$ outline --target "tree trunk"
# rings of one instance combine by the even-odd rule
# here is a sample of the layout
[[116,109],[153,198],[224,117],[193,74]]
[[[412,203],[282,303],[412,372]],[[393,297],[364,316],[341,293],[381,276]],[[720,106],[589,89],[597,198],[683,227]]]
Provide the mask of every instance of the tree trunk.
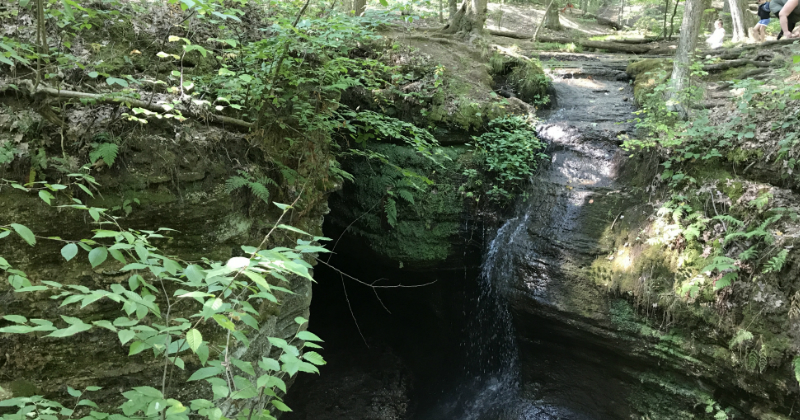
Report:
[[731,29],[732,30],[733,42],[739,42],[744,41],[747,37],[747,27],[745,19],[745,13],[749,13],[745,9],[746,0],[727,0],[730,10],[730,14],[732,22]]
[[538,33],[539,33],[542,26],[543,26],[547,16],[550,10],[555,2],[555,0],[551,0],[545,11],[541,21],[538,23],[531,39],[534,43],[537,39]]
[[667,20],[670,3],[670,0],[665,0],[663,19],[663,27],[662,32],[659,38],[666,38],[667,36]]
[[352,4],[352,8],[351,10],[354,14],[356,16],[362,16],[366,10],[366,6],[367,0],[353,0]]
[[466,35],[472,34],[479,35],[484,32],[484,27],[487,16],[487,4],[488,0],[465,0],[452,17],[449,24],[442,31],[451,34],[458,33]]
[[552,5],[548,8],[545,14],[544,25],[545,28],[553,30],[558,31],[562,29],[560,22],[560,18],[559,14],[558,3],[554,1]]
[[448,19],[452,20],[457,11],[458,7],[458,5],[457,0],[448,0],[448,8],[449,12]]
[[667,106],[669,110],[678,112],[684,119],[688,116],[687,112],[688,106],[682,103],[686,96],[687,90],[690,84],[690,67],[695,48],[702,19],[702,13],[704,4],[704,0],[686,0],[684,10],[683,20],[681,25],[679,41],[675,55],[670,85],[670,89],[667,94]]
[[439,4],[438,13],[439,22],[442,23],[444,22],[443,15],[443,0],[439,0]]

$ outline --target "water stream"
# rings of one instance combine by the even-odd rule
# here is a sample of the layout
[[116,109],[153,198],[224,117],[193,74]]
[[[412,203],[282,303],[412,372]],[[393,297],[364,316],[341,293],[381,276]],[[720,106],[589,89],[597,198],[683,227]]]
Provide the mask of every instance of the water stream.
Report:
[[[617,136],[631,129],[632,94],[623,71],[626,61],[588,55],[561,55],[551,70],[555,91],[555,106],[543,116],[537,134],[548,143],[549,162],[544,163],[530,185],[528,200],[519,204],[515,215],[501,226],[486,247],[480,269],[466,273],[478,285],[464,288],[469,278],[444,279],[439,275],[442,299],[449,302],[450,310],[428,314],[418,302],[440,293],[435,290],[425,291],[426,297],[407,295],[404,303],[381,302],[406,317],[402,323],[393,323],[378,310],[365,317],[360,312],[339,312],[340,323],[348,323],[350,314],[367,322],[359,332],[369,342],[369,321],[376,323],[375,331],[391,330],[392,335],[381,339],[400,355],[414,373],[391,378],[389,388],[413,376],[418,385],[407,393],[416,397],[404,415],[329,415],[318,409],[288,418],[338,418],[444,420],[599,420],[621,418],[625,410],[616,406],[617,390],[601,367],[570,357],[573,344],[536,331],[536,322],[520,322],[518,317],[532,302],[557,309],[563,303],[559,290],[570,278],[564,278],[561,266],[575,262],[575,255],[590,256],[595,242],[587,232],[586,220],[603,211],[608,196],[617,193]],[[430,337],[430,343],[413,343],[422,336]],[[438,317],[443,327],[432,325],[431,317]],[[346,363],[359,364],[349,352]],[[325,310],[311,309],[316,317]],[[417,323],[414,329],[405,331],[410,323]],[[349,295],[350,304],[359,298]],[[321,293],[315,289],[315,302]],[[328,380],[324,371],[320,381]],[[375,376],[374,371],[362,375]]]

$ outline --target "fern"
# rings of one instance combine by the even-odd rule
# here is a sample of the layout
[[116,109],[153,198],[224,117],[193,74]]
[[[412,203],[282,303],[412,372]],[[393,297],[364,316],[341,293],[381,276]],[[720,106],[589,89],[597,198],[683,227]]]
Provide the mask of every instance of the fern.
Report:
[[760,210],[765,206],[767,205],[769,201],[772,197],[772,195],[768,193],[766,193],[759,196],[755,199],[750,201],[748,204],[755,207],[759,210]]
[[89,156],[91,163],[95,163],[101,158],[107,166],[111,167],[113,164],[118,154],[118,145],[111,143],[101,143],[96,145],[90,153]]
[[388,198],[385,205],[385,211],[387,218],[387,220],[390,226],[395,227],[397,220],[397,212],[396,203],[394,199]]
[[768,226],[777,221],[784,215],[780,214],[777,214],[773,216],[772,216],[766,220],[760,225],[758,229],[763,230],[765,230]]
[[742,221],[737,219],[732,216],[725,214],[721,215],[718,215],[713,217],[712,219],[717,220],[721,220],[719,221],[725,222],[731,225],[741,226],[745,223]]
[[243,177],[239,176],[234,176],[225,181],[225,192],[230,193],[249,184],[249,180]]
[[398,190],[397,191],[398,195],[411,205],[415,205],[415,203],[413,195],[409,190],[404,189],[400,189]]
[[748,250],[743,251],[738,255],[738,259],[744,261],[750,260],[750,259],[754,258],[757,254],[756,246],[754,245],[747,249]]
[[254,196],[268,204],[270,194],[267,185],[272,185],[277,186],[276,182],[266,176],[256,179],[251,175],[246,172],[239,170],[239,176],[234,176],[225,181],[225,192],[230,193],[245,186],[250,189]]
[[735,264],[735,260],[731,258],[723,256],[718,256],[713,258],[712,262],[704,267],[700,272],[713,272],[715,269],[721,272],[728,270],[738,270],[738,268]]
[[745,329],[739,329],[734,337],[729,344],[729,348],[732,349],[736,346],[738,346],[745,342],[749,341],[753,339],[753,334]]
[[723,245],[727,245],[731,240],[738,238],[742,238],[747,237],[747,233],[743,231],[736,231],[738,232],[733,232],[726,235],[723,241]]
[[756,351],[752,351],[748,353],[745,361],[747,370],[753,372],[758,368],[759,361],[759,357]]
[[791,319],[795,319],[800,317],[800,291],[796,291],[791,300],[790,308],[789,309],[788,314]]
[[788,249],[783,249],[776,255],[769,260],[765,265],[763,273],[777,272],[776,273],[781,271],[788,255]]
[[684,237],[688,240],[698,239],[701,233],[700,228],[696,225],[698,224],[693,224],[689,226],[683,231],[683,233]]
[[794,358],[792,363],[794,370],[796,380],[800,383],[800,356]]
[[263,201],[269,205],[269,192],[267,188],[263,183],[257,182],[250,182],[248,185],[251,191],[255,196]]
[[726,274],[721,278],[717,280],[714,284],[714,290],[717,291],[721,289],[730,285],[734,281],[738,278],[738,272],[731,272]]

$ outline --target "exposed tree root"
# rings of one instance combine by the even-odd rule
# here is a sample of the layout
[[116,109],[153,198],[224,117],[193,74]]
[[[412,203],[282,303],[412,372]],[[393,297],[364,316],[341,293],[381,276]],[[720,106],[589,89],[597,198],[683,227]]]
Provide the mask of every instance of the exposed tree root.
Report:
[[743,52],[756,49],[761,49],[777,45],[787,45],[797,41],[797,40],[793,38],[787,39],[785,38],[780,40],[765,41],[765,42],[757,44],[750,44],[735,48],[723,50],[717,50],[707,53],[710,55],[717,55],[724,59],[729,58],[739,58]]
[[[562,43],[567,44],[572,43],[587,48],[601,49],[612,52],[618,52],[636,54],[642,54],[647,53],[657,48],[659,44],[650,44],[628,43],[605,41],[593,41],[580,39],[560,38],[555,37],[539,36],[536,41],[545,42]],[[526,33],[494,30],[488,30],[487,32],[492,35],[518,39],[531,39],[532,35]]]
[[[116,96],[113,94],[104,95],[42,87],[34,89],[31,83],[30,89],[32,96],[45,95],[50,98],[61,100],[67,100],[72,99],[96,101],[100,103],[119,104],[123,104],[131,108],[141,108],[152,112],[165,113],[171,111],[162,105],[125,97]],[[196,113],[185,109],[181,111],[182,116],[202,121],[223,125],[231,125],[243,129],[248,129],[253,127],[253,123],[234,118],[212,114],[204,114]]]
[[764,68],[770,67],[770,63],[761,61],[756,61],[748,59],[737,59],[733,60],[729,60],[714,64],[706,65],[703,68],[704,71],[718,71],[725,70],[738,67],[742,67],[747,65],[751,65]]

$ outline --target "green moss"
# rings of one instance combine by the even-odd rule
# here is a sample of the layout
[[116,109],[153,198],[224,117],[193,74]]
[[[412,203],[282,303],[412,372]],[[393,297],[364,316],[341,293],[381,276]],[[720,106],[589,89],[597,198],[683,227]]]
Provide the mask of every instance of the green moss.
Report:
[[672,60],[668,59],[645,59],[630,64],[626,70],[627,74],[634,79],[634,98],[637,104],[642,104],[646,94],[650,93],[656,86],[669,78],[669,71],[672,65]]
[[754,160],[758,160],[762,158],[764,154],[763,149],[750,149],[736,148],[728,151],[726,155],[727,160],[736,164],[740,164],[747,161]]
[[[464,209],[463,200],[459,191],[460,176],[457,171],[459,151],[452,148],[441,148],[441,159],[447,167],[438,165],[409,147],[403,145],[375,144],[370,149],[385,156],[393,165],[382,164],[373,160],[352,159],[345,164],[346,169],[356,178],[354,183],[346,185],[343,193],[332,197],[332,206],[336,206],[345,216],[339,223],[343,227],[356,220],[349,230],[364,238],[371,249],[385,258],[408,265],[428,265],[445,260],[452,254],[452,241],[459,230]],[[429,185],[417,178],[404,176],[394,165],[428,178],[433,182]],[[393,224],[387,205],[391,199],[396,209],[396,220]]]
[[35,384],[29,381],[22,379],[17,380],[13,381],[9,384],[9,389],[13,396],[14,397],[30,397],[37,394],[37,388]]

